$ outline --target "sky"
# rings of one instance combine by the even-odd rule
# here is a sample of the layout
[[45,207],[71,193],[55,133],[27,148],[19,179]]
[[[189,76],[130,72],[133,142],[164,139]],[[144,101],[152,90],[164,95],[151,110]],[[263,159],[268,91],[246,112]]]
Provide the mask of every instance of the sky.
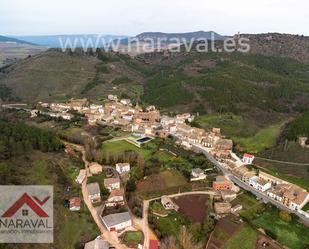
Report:
[[142,32],[150,31],[171,32],[189,32],[202,30],[207,31],[215,31],[223,35],[232,35],[238,32],[245,33],[261,33],[274,32],[309,35],[309,20],[308,16],[309,0],[210,0],[93,0],[0,0],[0,35],[45,35],[68,34],[108,34],[133,36]]

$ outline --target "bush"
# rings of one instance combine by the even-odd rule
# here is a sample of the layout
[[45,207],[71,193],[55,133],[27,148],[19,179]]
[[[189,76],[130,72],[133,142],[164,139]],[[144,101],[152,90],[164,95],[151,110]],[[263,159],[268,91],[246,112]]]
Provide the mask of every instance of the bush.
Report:
[[295,140],[300,136],[309,136],[309,112],[305,112],[301,116],[290,123],[287,134],[287,138],[290,140]]
[[272,231],[267,229],[265,231],[266,235],[267,235],[273,239],[276,240],[277,239],[277,235]]
[[292,221],[292,217],[290,213],[287,211],[280,211],[279,214],[280,219],[286,222],[290,222]]

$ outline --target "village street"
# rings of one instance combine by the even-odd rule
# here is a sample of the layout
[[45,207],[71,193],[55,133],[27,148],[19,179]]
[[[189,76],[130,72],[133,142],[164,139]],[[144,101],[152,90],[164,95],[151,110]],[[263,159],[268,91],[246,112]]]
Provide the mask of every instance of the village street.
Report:
[[109,242],[109,243],[117,249],[130,249],[118,241],[117,236],[115,232],[109,232],[104,226],[98,213],[96,209],[92,204],[88,197],[87,184],[88,168],[89,163],[86,158],[86,155],[85,150],[83,146],[70,143],[66,142],[64,142],[65,144],[70,146],[82,153],[82,158],[85,165],[86,173],[86,177],[81,186],[84,202],[88,208],[95,222],[101,233],[102,238]]
[[[92,204],[88,197],[87,184],[87,176],[81,186],[84,201],[89,210],[101,233],[103,238],[107,240],[110,244],[114,246],[118,249],[127,249],[127,247],[118,241],[117,236],[114,232],[109,232],[104,226],[95,207],[94,208]],[[160,200],[162,196],[143,201],[143,218],[141,219],[135,216],[130,212],[132,216],[132,220],[135,227],[142,230],[144,235],[144,249],[149,249],[150,240],[157,240],[157,238],[153,231],[149,228],[148,219],[149,207],[151,202],[156,200]],[[82,159],[85,165],[86,174],[88,177],[89,172],[88,168],[89,162],[87,161],[84,147],[80,145],[70,143],[63,141],[65,144],[70,146],[82,153]],[[193,192],[184,192],[175,194],[167,195],[168,197],[173,198],[181,196],[197,194],[213,195],[216,193],[213,191],[195,191]],[[105,168],[116,170],[114,168],[109,166],[105,166]]]
[[208,159],[210,161],[228,178],[241,188],[251,192],[252,193],[258,198],[262,200],[263,200],[264,203],[271,203],[280,209],[288,211],[293,213],[298,216],[301,220],[307,224],[309,224],[309,218],[294,210],[292,210],[286,206],[270,197],[262,192],[259,191],[254,188],[237,177],[229,172],[229,171],[208,152],[202,147],[197,145],[192,146],[197,150],[204,154]]

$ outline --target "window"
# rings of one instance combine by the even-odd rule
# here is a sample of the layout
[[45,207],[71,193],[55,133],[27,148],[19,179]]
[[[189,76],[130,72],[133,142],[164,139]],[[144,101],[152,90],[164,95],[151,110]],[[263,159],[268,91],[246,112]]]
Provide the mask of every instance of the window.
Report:
[[23,209],[22,212],[23,217],[24,216],[28,216],[29,212],[28,214],[28,210]]

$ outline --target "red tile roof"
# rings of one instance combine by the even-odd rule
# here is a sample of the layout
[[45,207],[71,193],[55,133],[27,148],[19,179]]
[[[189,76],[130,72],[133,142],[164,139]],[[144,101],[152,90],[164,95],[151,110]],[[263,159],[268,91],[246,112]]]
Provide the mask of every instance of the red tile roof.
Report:
[[159,243],[158,245],[158,240],[150,240],[149,247],[149,249],[158,249]]
[[250,158],[255,157],[253,155],[246,153],[245,152],[244,157],[246,157]]

